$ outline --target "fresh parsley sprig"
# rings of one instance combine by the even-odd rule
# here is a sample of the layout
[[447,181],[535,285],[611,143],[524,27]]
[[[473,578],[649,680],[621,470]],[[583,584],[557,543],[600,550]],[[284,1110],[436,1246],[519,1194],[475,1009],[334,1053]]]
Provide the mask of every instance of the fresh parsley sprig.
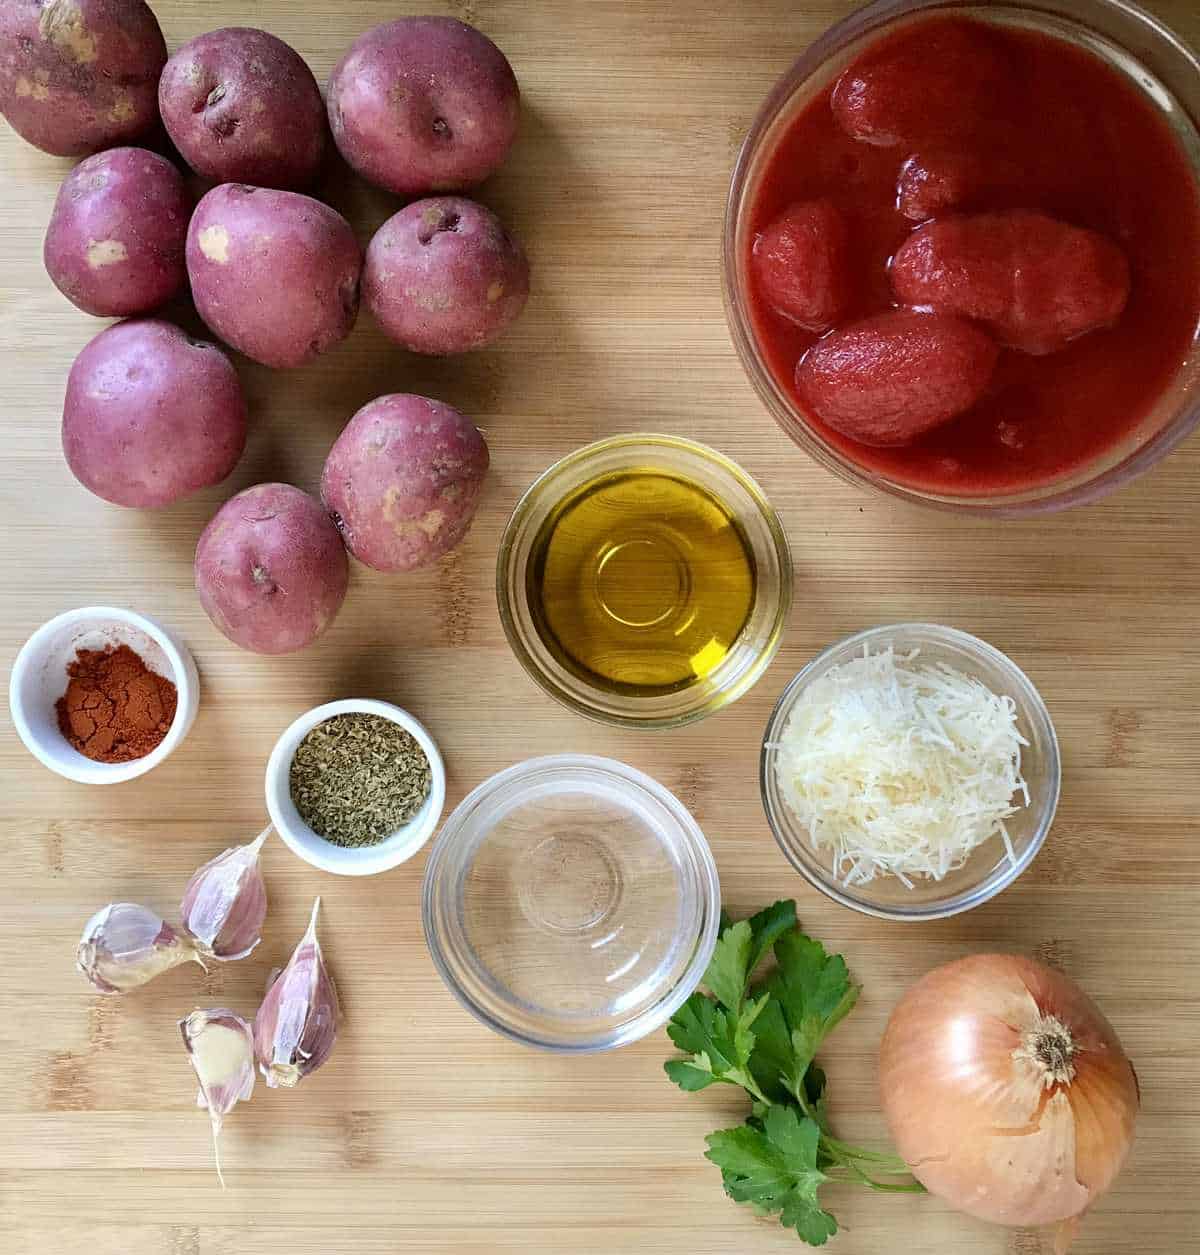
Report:
[[[899,1157],[853,1147],[831,1135],[824,1099],[826,1076],[813,1060],[827,1036],[854,1006],[859,993],[841,955],[828,955],[822,944],[799,931],[794,901],[779,901],[737,924],[722,916],[719,939],[703,982],[709,993],[695,992],[673,1017],[667,1033],[686,1057],[665,1063],[666,1075],[684,1091],[695,1092],[719,1082],[739,1086],[752,1098],[751,1113],[742,1125],[708,1135],[706,1157],[721,1169],[726,1193],[736,1201],[751,1204],[759,1214],[776,1216],[810,1245],[823,1245],[837,1230],[836,1219],[819,1205],[818,1188],[830,1180],[851,1181],[886,1192],[923,1192]],[[754,984],[754,973],[770,950],[777,963],[763,981]]]

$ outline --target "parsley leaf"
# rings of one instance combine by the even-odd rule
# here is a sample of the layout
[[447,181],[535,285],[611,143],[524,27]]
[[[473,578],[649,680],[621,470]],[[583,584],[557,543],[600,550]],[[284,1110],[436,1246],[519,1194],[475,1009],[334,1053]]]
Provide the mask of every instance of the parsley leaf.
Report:
[[664,1066],[670,1079],[685,1090],[696,1091],[718,1081],[739,1085],[757,1097],[757,1087],[748,1066],[757,1041],[753,1026],[769,1000],[765,997],[750,1001],[739,1011],[723,1008],[702,993],[693,993],[673,1018],[667,1030],[676,1047],[691,1055],[689,1059],[669,1062]]
[[711,1063],[706,1057],[703,1063],[695,1063],[685,1060],[671,1060],[664,1064],[664,1069],[669,1078],[685,1092],[696,1092],[716,1083],[718,1079],[711,1069]]
[[750,1060],[750,1070],[760,1089],[772,1101],[786,1101],[791,1094],[790,1080],[795,1070],[795,1057],[791,1042],[791,1034],[780,1003],[767,994],[766,1003],[755,1024],[756,1044]]
[[712,1000],[699,993],[693,993],[673,1018],[668,1030],[671,1039],[678,1048],[695,1056],[705,1055],[708,1069],[715,1072],[728,1071],[737,1066],[736,1032],[737,1016],[721,1008]]
[[820,942],[795,930],[779,938],[775,945],[778,967],[767,982],[768,992],[780,1003],[789,1028],[794,1061],[785,1079],[793,1094],[798,1094],[805,1074],[823,1040],[855,1005],[860,990],[850,979],[844,959],[839,955],[829,956]]
[[747,978],[751,975],[766,954],[776,943],[779,938],[797,928],[796,906],[794,900],[780,900],[764,909],[748,919],[753,939],[753,944],[747,970]]
[[725,931],[718,940],[703,980],[719,1003],[733,1011],[739,1011],[745,996],[750,956],[753,946],[753,935],[749,921],[743,920]]
[[776,902],[748,919],[733,924],[722,911],[720,935],[704,977],[703,982],[722,1006],[736,1011],[741,1009],[752,974],[766,954],[780,937],[797,926],[794,900]]
[[835,1219],[820,1207],[816,1191],[828,1178],[817,1167],[820,1130],[813,1120],[801,1116],[792,1108],[773,1104],[758,1127],[751,1124],[714,1133],[707,1138],[707,1158],[721,1168],[727,1193],[736,1201],[750,1203],[763,1214],[779,1213],[781,1224],[794,1229],[808,1244],[821,1245],[838,1230]]

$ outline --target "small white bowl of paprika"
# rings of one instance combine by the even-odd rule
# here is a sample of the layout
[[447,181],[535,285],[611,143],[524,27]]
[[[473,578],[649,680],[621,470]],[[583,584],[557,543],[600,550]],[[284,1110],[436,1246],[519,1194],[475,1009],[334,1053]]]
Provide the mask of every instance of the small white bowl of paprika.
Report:
[[19,651],[10,676],[10,709],[15,727],[28,750],[48,768],[67,779],[86,784],[112,784],[134,779],[153,769],[176,749],[192,727],[199,705],[199,678],[194,659],[180,640],[165,626],[136,612],[114,607],[85,607],[63,613],[40,627]]

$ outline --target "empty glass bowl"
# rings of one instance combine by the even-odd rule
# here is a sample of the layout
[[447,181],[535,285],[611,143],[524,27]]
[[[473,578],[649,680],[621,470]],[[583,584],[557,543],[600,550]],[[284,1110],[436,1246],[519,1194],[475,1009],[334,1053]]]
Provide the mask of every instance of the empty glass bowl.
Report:
[[[610,438],[579,449],[546,470],[520,499],[502,537],[497,568],[497,596],[507,640],[528,673],[548,694],[575,711],[604,722],[632,728],[655,729],[677,727],[703,717],[739,698],[753,686],[775,656],[791,605],[792,569],[788,541],[778,518],[758,485],[734,462],[702,444],[672,436],[638,434]],[[736,528],[753,567],[753,591],[746,621],[717,664],[696,680],[669,692],[619,691],[566,664],[537,616],[529,585],[537,564],[537,545],[545,524],[571,495],[601,476],[651,472],[690,482],[718,501]],[[623,625],[658,629],[669,619],[681,634],[691,626],[696,607],[690,589],[708,555],[680,550],[675,553],[659,552],[657,562],[644,565],[641,589],[653,611],[638,610],[647,622]],[[637,518],[613,524],[622,528],[623,543],[612,549],[662,549],[660,537],[639,533]],[[597,587],[594,591],[598,612],[618,616]],[[602,578],[603,560],[596,567],[596,583]]]
[[590,756],[560,755],[530,760],[500,772],[474,790],[450,816],[431,849],[423,888],[423,918],[427,941],[438,972],[461,1003],[489,1028],[525,1044],[559,1052],[591,1052],[609,1049],[644,1036],[666,1022],[701,981],[716,942],[720,905],[717,871],[704,836],[682,803],[648,776],[616,761]]
[[[785,689],[768,721],[760,761],[760,787],[768,822],[784,855],[810,883],[834,900],[866,914],[894,920],[917,921],[948,917],[982,904],[1012,883],[1032,862],[1052,824],[1060,791],[1060,758],[1055,731],[1042,699],[1025,674],[1006,656],[980,639],[955,629],[932,624],[906,623],[873,628],[847,637],[826,649],[801,670]],[[1029,788],[1030,802],[1006,822],[1016,860],[1010,860],[1001,840],[995,837],[977,848],[961,868],[940,880],[916,879],[911,889],[894,876],[879,876],[865,884],[848,885],[832,873],[828,851],[813,846],[809,834],[782,796],[776,773],[777,745],[795,704],[808,685],[835,666],[862,656],[865,649],[875,655],[891,647],[899,655],[919,650],[919,662],[945,664],[981,682],[994,693],[1011,697],[1016,705],[1018,730],[1030,744],[1022,749],[1021,772]]]

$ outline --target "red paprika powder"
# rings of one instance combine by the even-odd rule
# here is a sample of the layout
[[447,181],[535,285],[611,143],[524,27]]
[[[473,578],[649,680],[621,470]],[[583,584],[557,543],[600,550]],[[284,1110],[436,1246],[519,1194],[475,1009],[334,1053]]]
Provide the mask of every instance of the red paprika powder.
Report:
[[99,650],[79,649],[75,660],[67,666],[68,687],[56,704],[59,728],[70,744],[86,757],[102,763],[121,763],[141,758],[160,745],[174,719],[177,702],[176,685],[150,670],[142,658],[127,645]]

